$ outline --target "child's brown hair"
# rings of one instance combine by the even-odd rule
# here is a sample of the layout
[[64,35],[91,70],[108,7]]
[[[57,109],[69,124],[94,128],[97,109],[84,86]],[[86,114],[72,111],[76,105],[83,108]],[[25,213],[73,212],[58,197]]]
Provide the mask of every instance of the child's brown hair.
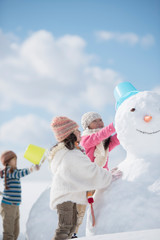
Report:
[[[5,189],[8,189],[7,184],[7,177],[6,179],[7,171],[7,167],[11,159],[13,159],[15,156],[17,159],[17,156],[13,151],[9,150],[4,152],[1,154],[1,155],[0,159],[2,163],[5,168],[4,170],[5,172]],[[14,170],[12,167],[10,170],[11,174]]]

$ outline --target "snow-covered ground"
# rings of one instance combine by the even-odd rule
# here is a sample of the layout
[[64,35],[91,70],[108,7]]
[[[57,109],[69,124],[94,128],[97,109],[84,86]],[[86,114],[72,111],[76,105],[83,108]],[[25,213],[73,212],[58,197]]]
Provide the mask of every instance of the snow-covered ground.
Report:
[[140,231],[130,232],[118,233],[112,234],[100,235],[89,237],[79,238],[82,240],[159,240],[160,238],[160,229],[156,229],[152,230]]
[[[49,182],[26,182],[28,181],[22,183],[23,191],[23,202],[21,206],[21,233],[19,236],[18,240],[27,240],[27,236],[26,236],[25,232],[26,228],[26,222],[28,227],[30,238],[29,236],[28,240],[35,239],[33,240],[40,239],[47,240],[51,239],[54,233],[54,229],[56,228],[57,220],[57,216],[56,211],[51,211],[49,208],[45,209],[49,201],[48,197],[49,193]],[[160,240],[160,229],[156,229],[141,231],[127,232],[110,234],[93,236],[89,237],[83,237],[85,234],[85,232],[86,216],[80,230],[79,235],[81,240],[139,240]],[[46,235],[41,238],[40,233],[40,229],[45,229],[45,233],[50,233],[50,236]],[[0,218],[0,240],[2,240],[2,223]],[[31,219],[33,220],[35,211],[37,214],[37,218],[36,222],[32,222]],[[33,229],[29,228],[29,227],[33,225]],[[35,229],[37,233],[35,237],[35,234]],[[41,216],[41,218],[38,217]],[[28,219],[28,224],[27,222]]]

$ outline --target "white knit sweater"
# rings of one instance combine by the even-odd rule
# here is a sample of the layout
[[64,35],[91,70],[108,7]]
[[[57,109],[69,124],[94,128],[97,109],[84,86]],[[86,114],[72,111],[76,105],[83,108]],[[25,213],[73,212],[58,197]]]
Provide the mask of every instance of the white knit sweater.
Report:
[[80,204],[87,204],[86,191],[99,189],[107,187],[111,183],[112,177],[111,173],[102,168],[98,167],[95,163],[92,163],[88,157],[82,153],[79,149],[69,150],[61,144],[55,148],[51,153],[51,161],[50,165],[53,175],[53,179],[51,187],[50,196],[50,205],[51,209],[55,209],[57,205],[67,201],[71,201]]

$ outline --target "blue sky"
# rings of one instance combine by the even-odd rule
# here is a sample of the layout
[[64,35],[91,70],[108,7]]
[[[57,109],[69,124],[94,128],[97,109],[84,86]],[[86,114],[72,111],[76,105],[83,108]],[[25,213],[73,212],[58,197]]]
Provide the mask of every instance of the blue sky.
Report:
[[122,81],[129,81],[139,90],[154,90],[160,92],[160,47],[159,43],[160,37],[160,0],[154,0],[87,0],[12,0],[0,0],[0,116],[0,152],[6,149],[12,149],[22,157],[26,146],[31,143],[45,147],[49,147],[56,142],[50,129],[50,122],[55,115],[65,115],[75,120],[80,124],[80,117],[87,111],[96,111],[101,114],[105,124],[109,124],[114,119],[115,111],[115,103],[113,92],[116,85]]

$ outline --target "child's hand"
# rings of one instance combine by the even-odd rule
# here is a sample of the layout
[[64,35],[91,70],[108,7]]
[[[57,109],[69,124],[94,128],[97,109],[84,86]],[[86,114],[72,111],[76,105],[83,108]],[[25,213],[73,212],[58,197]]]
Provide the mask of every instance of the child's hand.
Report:
[[118,168],[116,169],[116,168],[111,171],[112,175],[112,182],[122,177],[123,173],[122,171],[118,170]]
[[118,167],[114,167],[116,168],[111,169],[111,173],[114,173],[117,169],[118,171]]
[[0,195],[3,195],[3,192],[0,192]]
[[35,169],[36,171],[40,170],[40,165],[35,165]]
[[40,165],[33,165],[30,169],[31,172],[36,171],[38,171],[40,169]]

